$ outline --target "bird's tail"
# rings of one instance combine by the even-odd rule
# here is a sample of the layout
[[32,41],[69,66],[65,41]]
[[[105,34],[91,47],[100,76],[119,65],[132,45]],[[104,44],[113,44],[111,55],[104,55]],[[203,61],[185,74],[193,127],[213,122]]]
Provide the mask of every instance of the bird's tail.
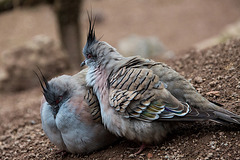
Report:
[[210,120],[217,122],[224,124],[232,123],[240,125],[240,116],[233,113],[227,110],[223,109],[220,110],[222,111],[214,111],[213,110],[214,118]]
[[[221,107],[216,106],[209,109],[199,109],[194,107],[190,107],[191,109],[189,112],[189,113],[182,117],[174,117],[170,119],[162,119],[159,121],[180,121],[184,122],[199,121],[204,121],[208,120],[223,124],[236,124],[240,125],[240,116],[222,108],[223,107]],[[215,105],[214,103],[213,105]]]

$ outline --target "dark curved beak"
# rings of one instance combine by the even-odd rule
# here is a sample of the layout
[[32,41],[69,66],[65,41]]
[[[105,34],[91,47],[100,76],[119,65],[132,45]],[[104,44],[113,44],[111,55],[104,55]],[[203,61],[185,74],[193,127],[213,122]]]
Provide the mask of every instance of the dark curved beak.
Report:
[[80,68],[81,67],[85,66],[86,62],[85,64],[85,60],[80,64]]

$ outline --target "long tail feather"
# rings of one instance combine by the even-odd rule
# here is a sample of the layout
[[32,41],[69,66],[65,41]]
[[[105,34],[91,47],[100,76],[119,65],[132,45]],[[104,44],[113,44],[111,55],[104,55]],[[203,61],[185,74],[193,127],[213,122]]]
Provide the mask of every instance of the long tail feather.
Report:
[[223,124],[225,125],[228,124],[232,123],[240,125],[240,116],[233,113],[229,111],[222,109],[220,110],[222,111],[210,110],[206,110],[208,111],[202,110],[201,110],[191,107],[191,111],[186,115],[182,117],[175,117],[168,119],[159,119],[159,121],[183,121],[187,122],[194,121],[204,121],[208,120]]
[[235,114],[231,112],[229,113],[231,114],[223,113],[218,111],[214,111],[215,117],[216,115],[216,120],[219,120],[219,122],[223,121],[231,123],[239,124],[240,126],[240,116]]

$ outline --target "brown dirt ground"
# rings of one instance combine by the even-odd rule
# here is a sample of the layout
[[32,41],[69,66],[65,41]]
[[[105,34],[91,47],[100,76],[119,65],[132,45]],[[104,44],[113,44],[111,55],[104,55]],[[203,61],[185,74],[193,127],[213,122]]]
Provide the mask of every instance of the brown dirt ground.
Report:
[[[41,93],[39,88],[15,93],[0,93],[0,159],[147,159],[151,157],[154,159],[240,159],[240,134],[239,127],[233,126],[223,126],[212,123],[196,123],[184,125],[169,135],[165,141],[157,146],[153,146],[145,150],[142,154],[135,157],[131,154],[137,151],[138,144],[123,140],[103,150],[87,155],[78,155],[70,154],[64,157],[54,153],[59,150],[52,145],[43,132],[41,128],[39,110]],[[146,1],[135,1],[123,0],[114,2],[110,0],[104,1],[96,0],[84,4],[88,9],[90,6],[103,14],[105,19],[102,23],[97,25],[97,33],[105,34],[103,39],[116,46],[118,39],[122,38],[130,34],[136,34],[144,36],[149,36],[154,35],[161,39],[170,49],[177,52],[180,50],[185,49],[198,42],[216,34],[228,24],[237,20],[240,14],[239,9],[240,4],[238,0],[230,0],[226,1],[222,0],[205,2],[200,0],[193,1],[189,0],[180,0],[165,1],[153,0],[151,4]],[[188,79],[191,80],[193,84],[201,94],[209,99],[217,102],[223,104],[225,108],[236,113],[240,114],[240,40],[235,40],[223,45],[218,46],[200,51],[193,50],[193,49],[181,52],[182,58],[167,63],[178,71]],[[56,26],[54,23],[54,17],[50,9],[45,6],[41,6],[34,10],[30,9],[24,10],[16,10],[11,13],[5,13],[0,16],[0,52],[8,48],[21,44],[35,35],[41,34],[45,34],[57,40]]]
[[[86,0],[84,3],[83,10],[81,14],[84,18],[81,19],[82,25],[83,42],[85,42],[85,38],[88,26],[86,10],[92,8],[93,12],[99,15],[103,20],[102,22],[97,24],[97,28],[96,32],[98,36],[104,35],[103,39],[115,47],[116,47],[119,40],[130,35],[135,34],[141,36],[154,36],[160,39],[166,47],[175,52],[179,52],[179,50],[185,49],[201,41],[216,35],[228,25],[237,21],[240,17],[240,0],[213,0],[209,1],[195,0],[173,0],[169,1],[163,0],[153,0],[149,1],[139,0],[134,1],[124,0],[115,1],[111,0]],[[54,14],[50,6],[42,5],[34,8],[19,8],[11,12],[0,14],[0,52],[11,47],[22,44],[26,41],[30,40],[33,36],[41,34],[47,35],[57,41],[58,40],[57,27]]]
[[[134,158],[139,159],[146,159],[150,157],[153,159],[202,159],[206,158],[215,159],[240,159],[240,131],[239,126],[223,126],[212,123],[190,123],[182,126],[169,135],[166,140],[159,145],[148,148],[141,155],[135,156],[131,155],[137,150],[138,144],[124,140],[98,152],[87,155],[79,155],[69,154],[63,159],[130,159]],[[223,104],[225,108],[236,113],[240,114],[240,76],[239,72],[240,68],[240,40],[234,40],[225,44],[219,45],[202,51],[188,50],[184,57],[168,64],[194,83],[192,84],[207,98],[216,102]],[[62,159],[61,155],[54,153],[59,150],[51,144],[42,131],[41,126],[39,113],[40,99],[41,93],[39,87],[35,89],[13,94],[5,95],[0,96],[0,101],[2,104],[0,111],[0,151],[0,156],[4,159]]]

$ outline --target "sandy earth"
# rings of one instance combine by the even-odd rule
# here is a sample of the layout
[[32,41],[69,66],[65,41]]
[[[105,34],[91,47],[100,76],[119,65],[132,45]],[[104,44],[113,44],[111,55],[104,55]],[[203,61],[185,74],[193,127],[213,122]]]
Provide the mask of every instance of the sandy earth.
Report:
[[[144,1],[134,2],[125,0],[114,3],[110,0],[105,1],[99,0],[94,0],[91,4],[95,10],[104,16],[104,20],[97,25],[97,34],[104,34],[103,40],[107,41],[115,46],[119,39],[130,34],[137,34],[145,36],[149,36],[154,35],[161,39],[169,48],[177,52],[183,49],[187,50],[181,53],[182,57],[174,61],[167,62],[170,66],[178,71],[193,83],[193,84],[202,95],[213,101],[223,104],[225,108],[240,115],[240,40],[231,41],[226,44],[199,51],[187,48],[204,39],[216,34],[228,24],[233,22],[238,19],[240,14],[239,9],[240,1],[209,1],[208,3],[198,0],[193,4],[190,0],[174,1],[170,3],[166,1],[160,1],[154,0],[151,4]],[[136,143],[122,140],[107,148],[97,152],[87,155],[79,155],[69,154],[63,157],[55,152],[59,150],[52,145],[43,132],[41,128],[41,123],[39,112],[41,93],[40,88],[38,87],[33,89],[16,93],[0,93],[0,159],[240,159],[240,133],[239,126],[223,126],[212,123],[192,123],[183,125],[168,136],[166,140],[157,146],[153,146],[145,150],[141,155],[135,156],[131,154],[136,152],[139,145]],[[16,10],[11,13],[5,13],[0,16],[0,52],[5,49],[19,45],[33,36],[39,34],[45,34],[57,39],[56,29],[54,21],[54,17],[50,9],[44,5],[37,8],[37,12],[31,9],[23,10]],[[9,31],[9,25],[13,30]],[[84,5],[90,6],[89,2]],[[38,17],[37,22],[34,16]],[[22,17],[21,21],[18,17]],[[82,22],[86,22],[85,18]]]
[[[167,138],[163,143],[145,150],[142,154],[135,157],[131,154],[137,151],[138,144],[123,140],[103,150],[87,155],[79,155],[69,154],[63,158],[65,159],[130,159],[134,158],[141,159],[146,159],[150,157],[153,159],[209,159],[240,159],[240,133],[239,126],[223,126],[205,122],[207,123],[191,123],[183,125],[172,133]],[[223,104],[225,108],[236,113],[240,114],[240,77],[239,73],[240,67],[240,40],[232,41],[227,44],[221,45],[198,52],[194,50],[189,50],[184,57],[174,62],[170,63],[171,66],[193,82],[193,84],[204,96],[213,101]],[[59,150],[51,144],[42,131],[39,114],[39,101],[41,94],[39,87],[24,92],[0,96],[1,107],[0,112],[1,129],[0,144],[1,150],[0,157],[4,158],[30,159],[34,158],[39,159],[49,159],[62,158],[61,155],[55,153]]]

